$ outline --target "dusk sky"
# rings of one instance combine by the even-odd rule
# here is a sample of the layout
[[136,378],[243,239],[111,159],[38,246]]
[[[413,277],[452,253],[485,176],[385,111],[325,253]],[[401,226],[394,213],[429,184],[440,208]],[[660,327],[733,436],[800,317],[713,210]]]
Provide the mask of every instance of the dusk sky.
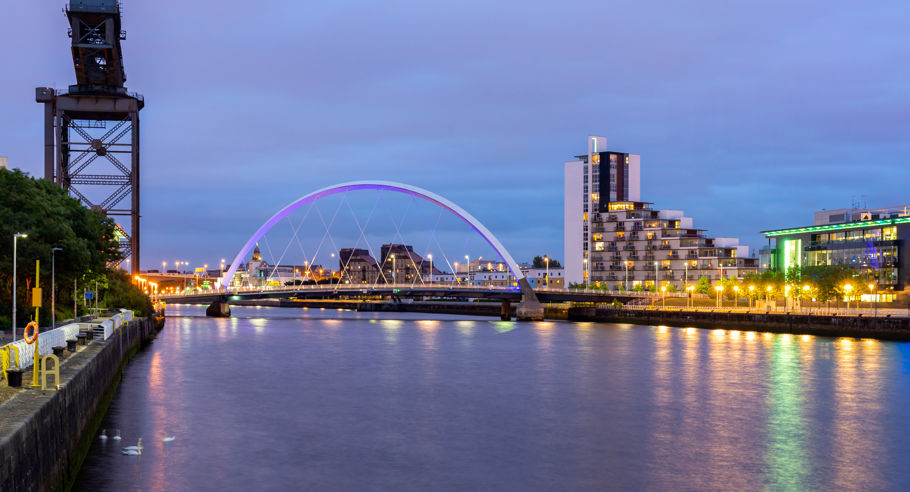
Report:
[[[643,199],[660,208],[681,209],[712,236],[735,237],[756,248],[764,244],[759,230],[809,224],[816,209],[849,207],[854,197],[872,207],[909,204],[910,165],[910,5],[905,1],[847,2],[722,1],[682,2],[602,1],[580,2],[461,1],[457,2],[229,2],[125,1],[124,6],[124,60],[129,90],[144,94],[146,105],[142,113],[142,268],[179,258],[198,264],[232,256],[264,221],[290,201],[321,187],[356,179],[383,179],[416,185],[443,195],[468,210],[493,231],[519,262],[544,253],[562,259],[563,162],[585,151],[587,134],[607,136],[609,149],[641,154]],[[35,86],[63,89],[75,81],[61,1],[6,1],[2,1],[0,156],[33,175],[42,176],[43,108],[33,100]]]

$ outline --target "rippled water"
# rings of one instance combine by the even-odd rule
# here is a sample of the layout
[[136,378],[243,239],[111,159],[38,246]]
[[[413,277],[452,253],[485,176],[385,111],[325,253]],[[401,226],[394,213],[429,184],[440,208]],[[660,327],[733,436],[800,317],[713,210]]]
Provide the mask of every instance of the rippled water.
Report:
[[[204,318],[204,308],[169,306],[171,316],[156,341],[131,361],[101,426],[121,431],[123,442],[95,441],[76,484],[76,490],[600,490],[910,490],[910,344],[731,331],[563,322],[520,323],[411,314],[389,315],[313,310],[235,308],[232,319]],[[121,456],[118,447],[134,443],[141,436],[145,446],[142,457]],[[177,438],[163,444],[166,434]]]

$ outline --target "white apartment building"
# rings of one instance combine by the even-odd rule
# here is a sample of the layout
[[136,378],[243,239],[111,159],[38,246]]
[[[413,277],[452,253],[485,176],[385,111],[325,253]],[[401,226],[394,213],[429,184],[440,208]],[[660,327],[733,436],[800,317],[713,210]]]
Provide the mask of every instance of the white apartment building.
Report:
[[591,229],[592,212],[606,211],[609,203],[615,201],[640,201],[640,155],[607,150],[607,137],[597,136],[587,136],[587,154],[576,156],[576,160],[564,163],[564,279],[566,283],[583,283],[588,276],[585,260],[592,250]]

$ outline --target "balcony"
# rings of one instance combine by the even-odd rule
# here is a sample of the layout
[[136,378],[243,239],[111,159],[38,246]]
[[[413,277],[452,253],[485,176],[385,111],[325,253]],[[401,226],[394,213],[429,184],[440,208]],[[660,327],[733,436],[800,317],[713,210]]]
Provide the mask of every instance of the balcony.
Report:
[[617,231],[624,231],[626,230],[624,224],[621,223],[617,223],[615,229]]
[[640,259],[639,255],[635,254],[631,254],[633,255],[629,255],[628,258],[630,260],[638,260]]
[[634,245],[632,244],[625,244],[627,245],[623,246],[623,250],[634,250],[636,249]]
[[659,247],[659,249],[664,250],[669,250],[671,249],[671,245],[669,244],[661,244]]

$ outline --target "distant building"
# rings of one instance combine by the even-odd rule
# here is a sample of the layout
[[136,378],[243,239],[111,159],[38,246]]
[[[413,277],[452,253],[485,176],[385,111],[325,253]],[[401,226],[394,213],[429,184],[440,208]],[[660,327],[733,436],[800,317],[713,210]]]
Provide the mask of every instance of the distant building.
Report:
[[768,247],[761,250],[760,255],[762,268],[785,272],[792,267],[830,265],[841,265],[853,268],[874,278],[877,289],[907,292],[910,267],[907,260],[910,256],[910,205],[871,209],[857,208],[817,211],[813,225],[794,228],[763,231],[769,242]]
[[561,289],[565,288],[564,268],[537,268],[526,265],[520,265],[521,269],[532,288],[548,289]]
[[748,247],[740,244],[737,238],[711,238],[706,236],[703,229],[694,228],[692,218],[686,217],[681,210],[656,210],[640,199],[640,159],[639,155],[607,151],[605,137],[588,137],[588,155],[577,156],[578,160],[565,163],[564,281],[570,284],[593,283],[612,288],[645,288],[669,285],[681,289],[703,277],[713,280],[721,278],[736,278],[758,270],[758,259],[749,257]]
[[380,272],[378,262],[370,255],[368,250],[355,248],[342,248],[339,252],[339,269],[342,283],[363,284],[375,284],[379,278]]
[[8,167],[8,159],[9,158],[0,156],[0,169],[7,169]]

